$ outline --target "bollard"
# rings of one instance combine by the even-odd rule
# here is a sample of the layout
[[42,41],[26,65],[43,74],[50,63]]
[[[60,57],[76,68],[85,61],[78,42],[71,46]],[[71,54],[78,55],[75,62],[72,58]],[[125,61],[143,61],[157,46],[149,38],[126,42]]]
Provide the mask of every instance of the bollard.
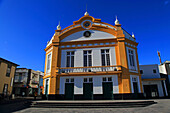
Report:
[[12,99],[15,99],[15,94],[12,94]]

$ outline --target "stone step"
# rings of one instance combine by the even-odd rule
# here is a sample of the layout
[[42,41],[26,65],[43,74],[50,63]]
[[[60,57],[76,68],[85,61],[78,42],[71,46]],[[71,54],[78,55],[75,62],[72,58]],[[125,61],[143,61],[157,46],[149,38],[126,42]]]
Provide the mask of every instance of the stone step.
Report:
[[148,105],[142,105],[138,106],[140,105],[136,106],[129,106],[131,105],[127,106],[122,106],[118,105],[120,106],[32,106],[30,107],[41,108],[125,108],[138,107],[145,107]]
[[91,102],[93,101],[89,102],[74,102],[76,101],[70,102],[65,102],[61,101],[61,102],[56,101],[50,102],[46,101],[48,102],[33,102],[31,106],[32,107],[47,108],[110,108],[117,107],[115,108],[120,107],[118,108],[125,107],[143,107],[154,104],[156,103],[153,101],[147,101],[131,102]]

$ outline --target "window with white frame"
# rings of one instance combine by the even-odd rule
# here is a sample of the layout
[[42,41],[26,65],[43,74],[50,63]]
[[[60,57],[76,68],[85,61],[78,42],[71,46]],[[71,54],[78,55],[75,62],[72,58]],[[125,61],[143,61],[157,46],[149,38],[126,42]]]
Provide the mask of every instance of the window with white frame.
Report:
[[108,81],[112,81],[112,77],[108,77]]
[[90,50],[85,50],[84,52],[83,50],[84,58],[84,65],[85,67],[92,66],[92,51]]
[[112,82],[112,77],[103,77],[103,82]]
[[102,49],[101,52],[101,53],[102,66],[109,66],[110,64],[110,53],[109,49]]
[[12,66],[8,64],[6,75],[8,77],[10,77],[11,69]]
[[87,82],[87,78],[84,78],[84,82],[86,83]]
[[130,66],[133,66],[134,68],[135,64],[134,53],[134,51],[129,49],[128,52],[129,56]]
[[93,78],[89,78],[89,82],[93,82]]
[[22,82],[22,73],[19,73],[19,81],[17,82]]
[[92,83],[93,82],[93,78],[84,78],[84,83]]
[[74,83],[74,78],[66,78],[65,81],[65,83]]
[[106,77],[103,77],[103,82],[106,82],[107,81]]
[[66,79],[66,83],[69,83],[69,79]]
[[67,52],[66,63],[66,67],[74,67],[74,56],[75,52],[73,51],[69,51],[71,52]]
[[51,53],[47,55],[47,73],[50,72],[51,62]]
[[137,82],[137,77],[132,77],[132,81],[135,82]]
[[74,82],[74,78],[71,78],[70,82],[71,81],[72,84]]

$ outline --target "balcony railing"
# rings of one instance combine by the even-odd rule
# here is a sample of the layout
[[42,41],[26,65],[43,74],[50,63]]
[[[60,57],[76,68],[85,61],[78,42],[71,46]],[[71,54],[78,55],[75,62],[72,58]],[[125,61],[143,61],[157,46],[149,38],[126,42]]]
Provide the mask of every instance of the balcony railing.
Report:
[[39,82],[40,81],[32,80],[32,82],[30,83],[34,84],[38,84]]
[[95,72],[93,73],[98,72],[102,72],[115,71],[116,72],[117,71],[121,71],[122,70],[121,66],[94,66],[90,67],[70,67],[60,68],[59,71],[60,74],[65,73],[76,73],[91,72]]

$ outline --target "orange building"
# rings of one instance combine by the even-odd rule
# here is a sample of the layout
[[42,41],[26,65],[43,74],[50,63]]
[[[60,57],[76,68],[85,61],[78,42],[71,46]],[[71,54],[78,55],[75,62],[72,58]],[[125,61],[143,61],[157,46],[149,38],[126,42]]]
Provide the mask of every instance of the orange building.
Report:
[[46,53],[45,66],[43,81],[44,87],[43,92],[44,96],[50,99],[111,99],[134,98],[139,98],[143,95],[143,91],[141,83],[141,77],[139,68],[139,64],[137,50],[137,46],[138,44],[135,39],[134,34],[131,35],[121,27],[117,18],[116,18],[115,22],[115,26],[101,21],[101,19],[97,19],[91,16],[90,17],[87,11],[79,20],[73,22],[73,25],[67,27],[61,30],[60,23],[57,27],[53,36],[47,45],[45,49]]

